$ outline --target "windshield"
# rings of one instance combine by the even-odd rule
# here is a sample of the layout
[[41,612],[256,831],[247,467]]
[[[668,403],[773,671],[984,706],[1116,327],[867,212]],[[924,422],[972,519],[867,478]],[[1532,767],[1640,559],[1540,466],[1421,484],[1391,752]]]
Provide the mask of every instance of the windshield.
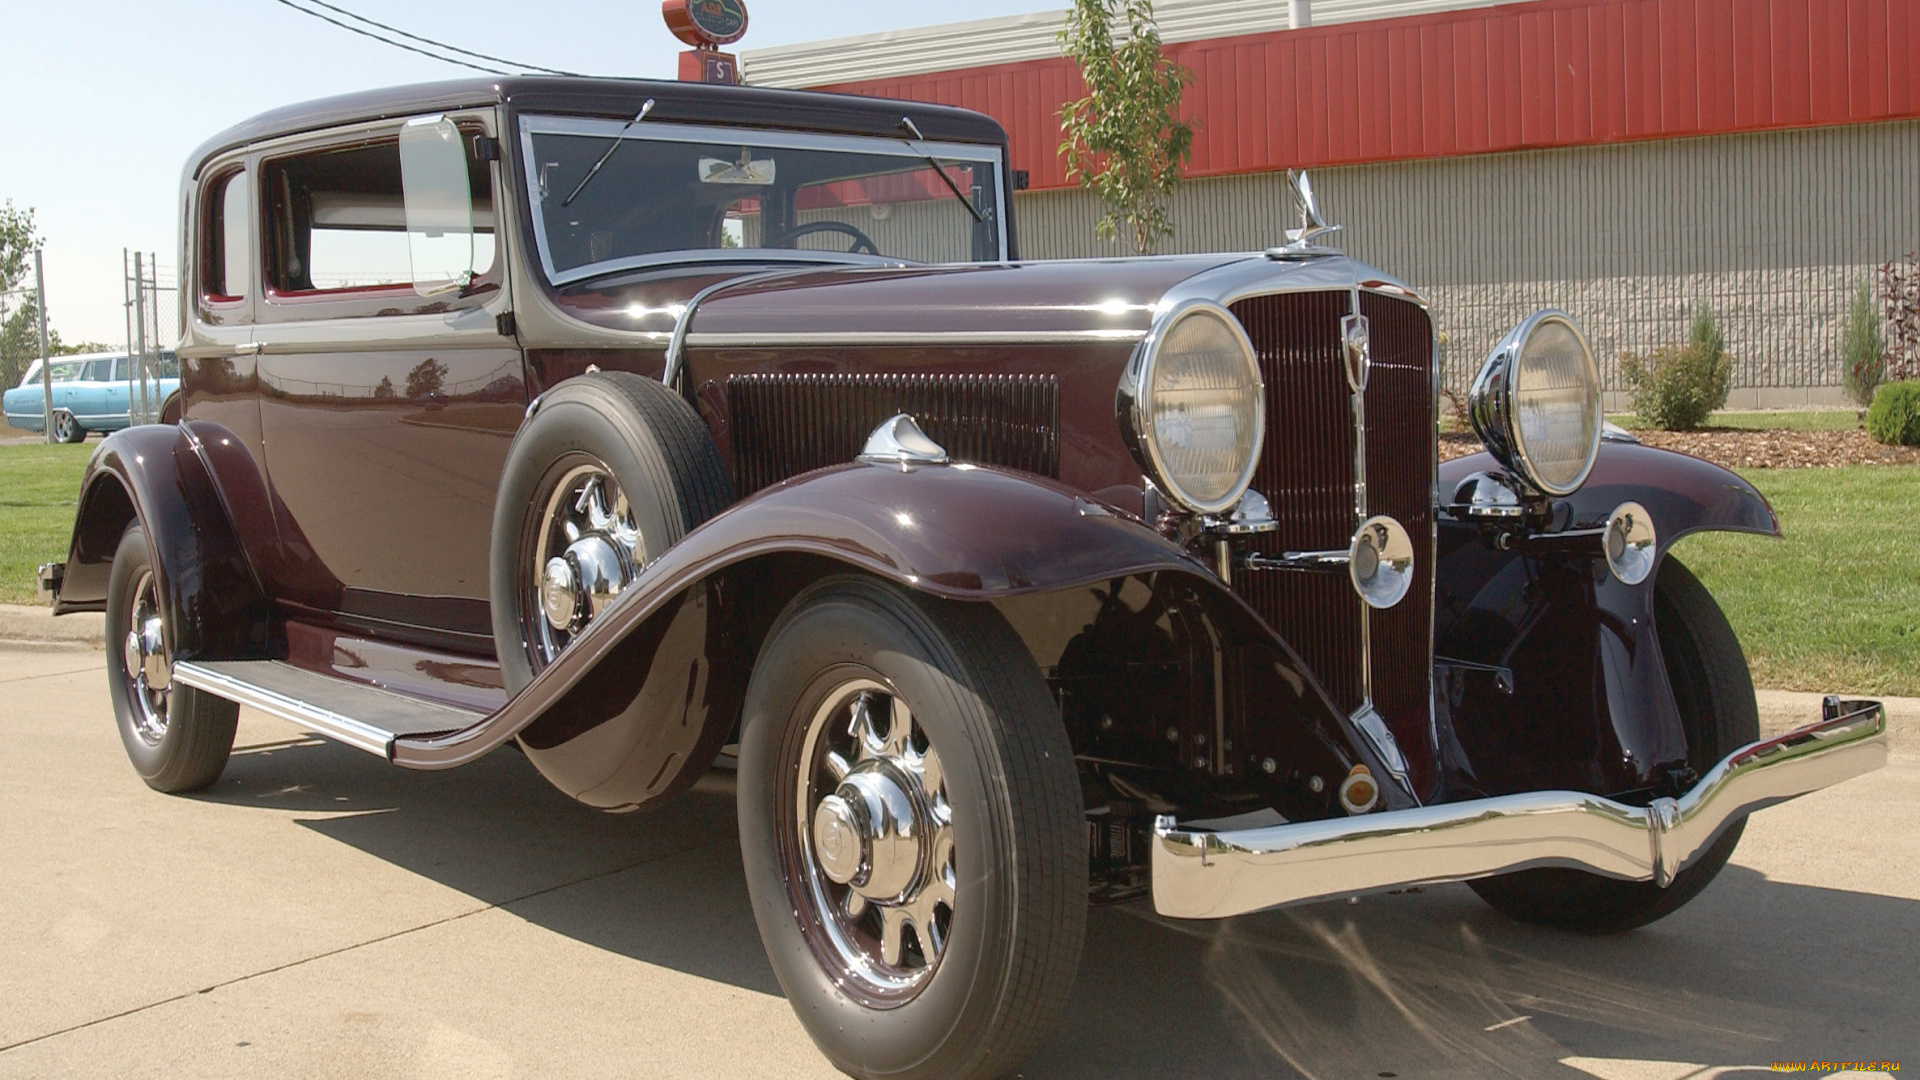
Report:
[[[521,139],[541,256],[548,278],[556,285],[689,253],[698,258],[776,256],[781,252],[845,253],[919,262],[995,261],[1005,251],[999,148],[989,146],[696,127],[641,120],[621,134],[625,121],[534,116],[521,119]],[[602,158],[606,161],[589,183],[581,184]],[[937,159],[951,186],[926,159]],[[617,138],[619,151],[605,157]]]

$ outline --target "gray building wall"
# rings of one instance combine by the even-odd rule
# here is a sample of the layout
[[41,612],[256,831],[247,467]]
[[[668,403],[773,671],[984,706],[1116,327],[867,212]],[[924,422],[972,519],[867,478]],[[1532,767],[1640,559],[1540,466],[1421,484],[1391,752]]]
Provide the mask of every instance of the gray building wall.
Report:
[[[1428,160],[1316,170],[1312,179],[1327,220],[1347,227],[1330,242],[1408,282],[1429,299],[1446,343],[1448,386],[1462,390],[1488,349],[1517,321],[1540,306],[1564,307],[1586,325],[1610,388],[1619,389],[1618,357],[1684,340],[1692,312],[1700,303],[1710,306],[1736,359],[1733,407],[1842,404],[1839,339],[1852,290],[1882,263],[1920,246],[1920,122],[1902,122]],[[1284,174],[1256,174],[1183,184],[1172,207],[1178,231],[1162,251],[1250,250],[1280,244],[1299,216]],[[1070,191],[1019,194],[1016,207],[1022,255],[1033,258],[1115,254],[1093,234],[1099,206],[1089,193]]]

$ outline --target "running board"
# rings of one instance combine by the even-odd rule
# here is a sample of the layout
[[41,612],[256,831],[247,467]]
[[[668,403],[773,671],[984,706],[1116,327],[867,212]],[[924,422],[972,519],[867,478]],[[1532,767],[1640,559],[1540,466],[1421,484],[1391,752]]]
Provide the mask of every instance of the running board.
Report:
[[184,661],[174,664],[173,681],[262,711],[337,742],[370,752],[391,761],[394,742],[398,738],[442,734],[468,728],[485,719],[485,714],[423,700],[376,687],[302,669],[282,661]]

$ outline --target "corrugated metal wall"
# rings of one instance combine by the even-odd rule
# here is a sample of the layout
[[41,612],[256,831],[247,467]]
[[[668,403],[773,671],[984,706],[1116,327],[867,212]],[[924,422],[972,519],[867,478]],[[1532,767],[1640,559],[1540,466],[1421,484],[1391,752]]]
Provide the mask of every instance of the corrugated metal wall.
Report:
[[[1172,44],[1166,54],[1197,73],[1184,105],[1200,126],[1188,175],[1197,176],[1920,117],[1920,0],[1540,0],[1522,4]],[[1060,105],[1084,93],[1075,65],[1056,58],[819,87],[866,95],[958,105],[993,114],[1009,131],[1013,167],[1031,171],[1036,190],[1066,185],[1058,153]]]
[[[1920,245],[1920,121],[1889,123],[1320,169],[1312,177],[1328,220],[1347,225],[1333,242],[1413,285],[1429,298],[1447,342],[1449,384],[1459,389],[1505,329],[1539,306],[1566,307],[1586,324],[1611,385],[1617,385],[1617,357],[1681,340],[1696,304],[1713,309],[1736,359],[1736,385],[1748,388],[1827,387],[1839,385],[1838,338],[1852,286],[1878,264]],[[1278,244],[1299,216],[1283,174],[1262,174],[1187,182],[1174,202],[1177,233],[1162,251],[1250,250]],[[1084,192],[1068,191],[1017,195],[1016,211],[1023,256],[1037,258],[1114,254],[1092,231],[1099,205]]]

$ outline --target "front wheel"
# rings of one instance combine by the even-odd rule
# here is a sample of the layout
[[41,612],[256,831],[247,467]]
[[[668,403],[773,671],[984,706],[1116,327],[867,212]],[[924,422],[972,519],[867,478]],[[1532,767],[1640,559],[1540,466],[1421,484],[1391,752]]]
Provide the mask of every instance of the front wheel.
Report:
[[[1735,633],[1709,592],[1685,566],[1669,555],[1661,566],[1654,594],[1656,632],[1688,740],[1690,768],[1702,775],[1728,753],[1759,739],[1757,703],[1749,669]],[[1624,881],[1565,868],[1536,869],[1470,881],[1469,885],[1489,904],[1509,917],[1552,927],[1590,933],[1618,933],[1651,923],[1679,909],[1705,889],[1729,861],[1747,822],[1741,816],[1665,889],[1652,882]]]
[[189,792],[210,786],[224,771],[236,734],[238,704],[172,682],[171,633],[163,610],[157,575],[143,527],[137,522],[126,528],[116,552],[109,576],[106,619],[109,690],[123,744],[136,771],[151,788],[168,793]]
[[763,942],[787,997],[818,1046],[840,1068],[858,1077],[983,1079],[1008,1073],[1038,1043],[1071,991],[1084,935],[1087,877],[1080,790],[1065,729],[1038,669],[1006,623],[992,607],[913,596],[871,579],[847,577],[819,583],[790,604],[770,633],[749,686],[740,737],[739,818],[746,876]]

